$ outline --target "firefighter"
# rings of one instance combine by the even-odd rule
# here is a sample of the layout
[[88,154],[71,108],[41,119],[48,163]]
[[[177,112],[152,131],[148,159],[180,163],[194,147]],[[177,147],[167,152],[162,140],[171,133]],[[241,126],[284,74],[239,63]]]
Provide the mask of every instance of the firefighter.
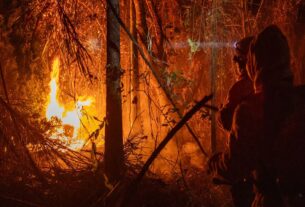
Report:
[[[217,115],[218,125],[223,129],[228,132],[231,130],[233,115],[235,108],[245,99],[254,92],[252,82],[248,76],[246,68],[247,60],[247,56],[250,44],[254,37],[253,36],[249,36],[242,39],[234,44],[235,54],[233,60],[237,65],[237,80],[230,89],[227,96],[225,103],[221,108]],[[232,184],[230,190],[233,202],[236,207],[245,207],[250,206],[254,195],[252,191],[252,185],[249,181],[245,181],[241,180],[243,181]]]
[[[305,117],[304,103],[300,95],[296,95],[296,89],[293,85],[293,77],[290,65],[290,53],[287,39],[276,25],[271,25],[266,28],[254,38],[250,46],[247,65],[247,71],[249,76],[253,83],[254,93],[248,97],[238,105],[234,111],[228,146],[224,152],[215,155],[208,161],[208,171],[216,176],[220,176],[228,180],[233,184],[246,180],[250,180],[253,186],[255,197],[252,203],[252,207],[304,206],[304,198],[302,197],[304,189],[305,159],[304,149],[305,125],[304,117]],[[294,150],[288,153],[287,149]],[[297,119],[293,117],[302,117]]]
[[226,100],[224,104],[219,111],[217,119],[220,127],[227,131],[230,131],[232,123],[233,114],[236,107],[243,100],[248,96],[253,93],[253,87],[252,82],[249,78],[246,70],[247,56],[250,44],[253,39],[253,36],[249,36],[242,39],[234,44],[235,54],[233,60],[237,64],[237,68],[236,72],[238,77],[237,80],[230,89],[227,96]]

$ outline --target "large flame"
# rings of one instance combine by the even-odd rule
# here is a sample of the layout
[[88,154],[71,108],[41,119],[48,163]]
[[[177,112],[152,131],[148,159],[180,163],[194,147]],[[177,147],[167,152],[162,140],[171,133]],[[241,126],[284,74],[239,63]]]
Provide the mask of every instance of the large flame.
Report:
[[65,106],[59,103],[58,99],[59,89],[58,89],[60,62],[57,57],[53,62],[52,68],[51,79],[50,84],[49,82],[50,90],[46,111],[46,117],[50,122],[54,118],[58,120],[62,123],[62,126],[58,126],[55,131],[50,137],[53,139],[59,139],[69,148],[74,150],[78,150],[83,147],[85,141],[79,137],[79,130],[81,127],[81,119],[83,115],[82,113],[83,107],[88,106],[94,101],[92,97],[78,97],[78,99],[73,106],[72,110],[67,110]]

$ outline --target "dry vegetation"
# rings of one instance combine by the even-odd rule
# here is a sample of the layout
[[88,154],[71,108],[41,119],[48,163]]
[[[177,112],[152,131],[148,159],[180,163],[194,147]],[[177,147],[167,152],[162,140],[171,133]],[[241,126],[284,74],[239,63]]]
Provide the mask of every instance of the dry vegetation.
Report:
[[[106,1],[64,0],[30,0],[20,1],[0,0],[0,58],[1,70],[0,103],[0,205],[11,206],[104,206],[113,189],[103,172],[103,148],[101,144],[104,138],[103,120],[105,116],[105,107],[106,19],[105,15]],[[134,36],[150,65],[138,54],[139,69],[137,94],[132,85],[131,40],[122,28],[121,33],[123,119],[127,176],[122,183],[129,183],[141,169],[144,162],[170,130],[191,107],[194,103],[212,91],[215,95],[213,105],[220,105],[235,77],[232,59],[232,46],[235,41],[246,35],[250,35],[273,23],[280,26],[289,39],[296,84],[305,83],[304,63],[305,59],[305,2],[301,0],[274,0],[270,1],[258,0],[193,0],[170,0],[166,1],[152,0],[134,0],[137,18],[141,17]],[[232,206],[227,189],[213,185],[203,168],[207,158],[195,143],[187,128],[183,127],[157,158],[132,201],[132,206]],[[76,100],[78,95],[95,96],[94,114],[89,115],[101,123],[98,128],[90,131],[86,146],[79,153],[69,149],[59,141],[52,139],[47,135],[56,127],[56,122],[50,122],[45,119],[46,102],[48,95],[52,60],[58,56],[62,62],[59,84],[61,90],[59,99],[65,102]],[[187,123],[199,139],[204,150],[210,155],[212,114],[208,108],[204,108]],[[121,19],[130,31],[130,1],[121,0]],[[217,129],[217,149],[222,149],[225,143],[225,133]],[[135,114],[133,105],[139,105]],[[157,79],[152,72],[152,69],[156,70]]]

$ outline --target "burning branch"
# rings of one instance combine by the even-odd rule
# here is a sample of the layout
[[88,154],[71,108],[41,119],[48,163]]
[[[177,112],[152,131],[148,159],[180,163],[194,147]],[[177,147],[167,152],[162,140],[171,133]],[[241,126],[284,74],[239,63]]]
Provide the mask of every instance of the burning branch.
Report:
[[[17,111],[12,108],[9,103],[10,103],[1,65],[0,66],[0,73],[3,87],[7,101],[6,101],[0,97],[0,110],[2,119],[0,125],[0,135],[4,142],[4,149],[6,164],[2,169],[5,173],[11,174],[11,170],[15,170],[15,173],[21,172],[21,176],[33,175],[41,183],[45,185],[49,185],[49,179],[46,178],[50,176],[50,172],[58,172],[63,169],[70,169],[74,171],[82,167],[86,167],[90,165],[90,159],[79,153],[69,149],[57,140],[53,140],[47,137],[44,131],[40,130],[27,120]],[[23,177],[23,179],[28,179],[27,177]],[[8,182],[10,178],[6,178]]]

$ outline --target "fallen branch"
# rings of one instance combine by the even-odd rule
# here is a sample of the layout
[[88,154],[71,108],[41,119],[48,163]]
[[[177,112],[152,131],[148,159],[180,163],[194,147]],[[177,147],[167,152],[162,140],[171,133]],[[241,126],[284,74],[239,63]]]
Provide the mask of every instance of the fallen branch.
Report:
[[135,182],[140,182],[141,180],[152,163],[162,150],[173,137],[182,127],[182,126],[186,124],[189,119],[201,108],[205,106],[206,102],[207,102],[212,99],[213,95],[208,95],[210,96],[205,96],[202,100],[197,103],[196,104],[193,108],[188,111],[184,116],[175,126],[167,135],[159,145],[154,151],[148,159],[144,165],[141,171],[135,180]]

